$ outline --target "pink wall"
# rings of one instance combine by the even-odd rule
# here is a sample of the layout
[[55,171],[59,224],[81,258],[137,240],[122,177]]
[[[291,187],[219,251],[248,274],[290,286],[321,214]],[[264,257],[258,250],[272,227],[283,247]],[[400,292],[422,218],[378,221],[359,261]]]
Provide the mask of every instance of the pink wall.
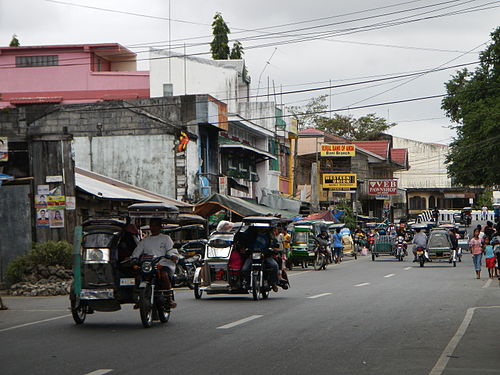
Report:
[[[33,51],[13,54],[7,53],[0,54],[0,107],[4,107],[9,104],[9,100],[21,97],[60,96],[64,99],[61,103],[93,101],[100,100],[110,95],[117,100],[122,94],[124,98],[137,97],[149,97],[149,72],[91,72],[91,52],[65,52],[45,50]],[[32,55],[59,55],[59,66],[15,68],[15,55]]]

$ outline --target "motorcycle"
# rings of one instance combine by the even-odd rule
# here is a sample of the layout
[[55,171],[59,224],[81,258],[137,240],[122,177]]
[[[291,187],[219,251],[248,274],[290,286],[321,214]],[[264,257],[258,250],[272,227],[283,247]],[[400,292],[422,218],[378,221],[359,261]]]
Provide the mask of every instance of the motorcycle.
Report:
[[420,267],[424,267],[424,263],[427,261],[429,261],[428,257],[426,253],[426,249],[422,247],[417,247],[416,252],[418,262],[420,266]]
[[377,236],[375,232],[370,232],[368,235],[368,247],[370,251],[372,250],[373,246],[375,243],[376,236]]
[[142,324],[146,328],[150,328],[155,320],[159,320],[163,323],[167,322],[170,316],[170,307],[168,301],[168,297],[174,300],[173,290],[160,290],[158,272],[162,267],[159,263],[162,258],[168,258],[163,256],[162,257],[142,256],[138,264],[134,266],[138,271],[139,286],[138,289],[139,293],[138,302]]
[[320,269],[326,270],[326,266],[328,263],[328,252],[327,250],[328,242],[320,238],[317,238],[316,241],[317,241],[317,245],[314,251],[315,251],[315,256],[313,264],[314,269],[317,270],[322,270]]
[[407,245],[403,236],[398,236],[396,240],[395,247],[395,255],[396,257],[399,261],[403,261],[404,256],[407,256]]
[[173,279],[173,286],[176,287],[188,286],[190,290],[194,289],[194,285],[193,281],[196,270],[196,268],[202,266],[202,255],[185,248],[181,247],[179,251],[180,256],[178,262],[176,266],[175,273]]

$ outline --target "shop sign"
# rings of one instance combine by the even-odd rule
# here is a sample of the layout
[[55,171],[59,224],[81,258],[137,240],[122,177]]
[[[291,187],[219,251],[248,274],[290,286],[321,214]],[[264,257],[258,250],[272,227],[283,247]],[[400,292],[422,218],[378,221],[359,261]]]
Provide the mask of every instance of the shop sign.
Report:
[[356,174],[322,174],[322,187],[325,188],[332,189],[355,188],[357,187],[357,183]]
[[396,195],[398,188],[397,180],[368,180],[368,194],[373,195]]
[[356,145],[351,144],[321,144],[321,157],[351,157],[355,156]]

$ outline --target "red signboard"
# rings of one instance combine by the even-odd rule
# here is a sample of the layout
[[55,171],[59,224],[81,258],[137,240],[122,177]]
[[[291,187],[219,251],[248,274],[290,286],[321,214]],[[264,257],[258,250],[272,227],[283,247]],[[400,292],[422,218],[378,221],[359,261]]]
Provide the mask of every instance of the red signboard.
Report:
[[393,195],[397,194],[397,180],[368,180],[368,193],[371,195]]

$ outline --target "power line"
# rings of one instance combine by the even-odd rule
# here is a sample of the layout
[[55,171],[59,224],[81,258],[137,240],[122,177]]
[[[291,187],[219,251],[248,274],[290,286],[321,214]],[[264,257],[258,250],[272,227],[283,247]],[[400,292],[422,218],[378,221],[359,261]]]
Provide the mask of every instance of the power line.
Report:
[[[334,35],[344,35],[351,34],[355,32],[371,31],[366,27],[372,27],[373,30],[376,29],[395,26],[407,23],[415,22],[427,19],[435,18],[459,14],[457,13],[444,13],[446,14],[437,15],[429,17],[391,24],[387,24],[387,21],[382,23],[354,28],[350,28],[348,33],[338,33],[338,31],[334,32]],[[325,34],[322,36],[297,39],[291,41],[275,42],[262,45],[257,45],[246,47],[244,49],[249,49],[262,48],[271,46],[288,44],[321,39],[325,39]],[[169,56],[164,56],[166,57],[137,59],[133,61],[152,60],[170,58]],[[426,7],[433,7],[441,4],[457,2],[462,0],[451,0],[428,6]],[[197,56],[210,54],[208,52],[187,54],[186,56]],[[425,7],[419,7],[418,8],[414,8],[405,11],[408,11]],[[183,48],[184,46],[172,47],[175,48]],[[469,0],[466,2],[476,1],[478,0]],[[349,22],[359,21],[359,20],[352,20]],[[403,18],[414,17],[412,16],[407,16]],[[203,43],[200,45],[205,45],[208,43]],[[85,63],[83,64],[76,64],[79,65],[86,65]],[[50,0],[51,2],[55,2],[55,0]],[[386,14],[377,16],[385,16]],[[321,25],[321,27],[325,27],[325,25]],[[82,58],[74,58],[78,60]],[[131,60],[123,60],[127,62]],[[483,9],[475,9],[478,10],[485,10]],[[332,31],[327,33],[332,34]],[[431,12],[437,11],[435,9]],[[393,11],[388,14],[394,13]],[[474,9],[470,10],[474,12]],[[378,26],[375,29],[374,26]],[[458,4],[457,6],[463,4]],[[443,8],[439,10],[445,9]]]

